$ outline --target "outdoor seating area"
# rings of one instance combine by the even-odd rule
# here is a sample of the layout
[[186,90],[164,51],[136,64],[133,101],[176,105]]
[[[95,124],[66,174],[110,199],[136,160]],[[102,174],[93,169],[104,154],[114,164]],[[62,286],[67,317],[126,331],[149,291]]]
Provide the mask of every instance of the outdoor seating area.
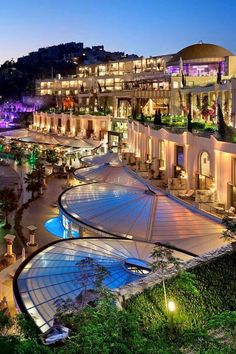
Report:
[[195,198],[195,191],[192,189],[188,189],[190,190],[184,190],[178,193],[178,196],[181,198],[186,199],[190,199],[194,200]]

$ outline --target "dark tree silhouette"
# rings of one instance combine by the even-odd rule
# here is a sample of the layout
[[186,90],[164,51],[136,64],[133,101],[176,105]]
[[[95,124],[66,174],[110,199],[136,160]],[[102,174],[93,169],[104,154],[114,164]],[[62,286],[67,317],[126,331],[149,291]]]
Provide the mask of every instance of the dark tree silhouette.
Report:
[[217,75],[217,84],[220,84],[222,80],[222,74],[221,67],[221,63],[219,63]]
[[145,121],[145,117],[143,113],[144,112],[141,112],[141,115],[140,119],[143,124]]
[[190,92],[188,95],[188,109],[187,124],[187,128],[188,132],[192,132],[192,115],[191,108],[192,96]]
[[99,264],[96,260],[90,257],[87,257],[77,262],[76,265],[78,267],[78,271],[75,275],[74,281],[77,285],[78,283],[82,289],[81,294],[81,301],[82,299],[81,307],[84,307],[86,304],[89,292],[92,291],[98,291],[102,288],[102,284],[105,278],[109,275],[109,271],[103,266]]
[[209,104],[208,95],[204,95],[202,99],[202,115],[204,116],[205,120],[209,114]]
[[157,125],[161,125],[162,123],[162,117],[160,109],[157,111],[157,110],[155,111],[154,124]]
[[219,101],[217,105],[218,109],[217,119],[218,135],[220,140],[225,140],[226,134],[226,126],[223,115],[222,109],[220,104]]
[[16,194],[13,189],[7,187],[0,190],[0,209],[4,212],[5,216],[5,223],[4,227],[9,229],[10,225],[8,221],[8,215],[13,211],[17,209],[18,203],[18,198]]
[[36,169],[31,172],[26,174],[26,178],[25,176],[24,180],[27,185],[26,188],[27,191],[32,193],[32,199],[34,199],[35,195],[34,193],[37,192],[39,192],[40,188],[40,184],[39,177]]

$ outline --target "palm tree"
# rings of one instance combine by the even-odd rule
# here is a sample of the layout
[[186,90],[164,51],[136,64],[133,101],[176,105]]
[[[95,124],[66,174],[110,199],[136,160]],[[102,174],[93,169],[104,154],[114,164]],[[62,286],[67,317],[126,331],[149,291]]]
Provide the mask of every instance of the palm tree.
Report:
[[29,193],[31,190],[32,196],[32,201],[34,198],[34,193],[40,190],[40,183],[38,174],[36,169],[31,172],[26,174],[26,178],[25,176],[24,180],[27,185],[26,189]]
[[25,152],[23,148],[21,147],[17,147],[19,148],[15,149],[15,158],[18,165],[22,165],[23,160]]
[[173,267],[177,269],[179,268],[180,264],[180,260],[176,257],[173,254],[173,250],[168,247],[162,245],[158,243],[159,244],[156,244],[151,254],[152,259],[153,257],[152,270],[155,271],[160,271],[162,279],[164,298],[167,313],[168,311],[168,307],[166,290],[165,281],[165,274],[168,268]]
[[18,198],[14,190],[10,188],[6,187],[1,190],[0,191],[0,208],[5,214],[5,223],[4,228],[9,228],[10,226],[9,222],[8,221],[8,215],[13,211],[17,209],[18,203]]
[[42,189],[45,185],[46,184],[45,181],[46,174],[45,169],[45,167],[41,160],[37,160],[36,167],[35,169],[38,177],[39,188],[40,190],[40,194],[42,194]]
[[58,163],[59,159],[58,154],[53,150],[46,150],[46,160],[47,162],[52,164],[52,169],[54,173],[54,164]]

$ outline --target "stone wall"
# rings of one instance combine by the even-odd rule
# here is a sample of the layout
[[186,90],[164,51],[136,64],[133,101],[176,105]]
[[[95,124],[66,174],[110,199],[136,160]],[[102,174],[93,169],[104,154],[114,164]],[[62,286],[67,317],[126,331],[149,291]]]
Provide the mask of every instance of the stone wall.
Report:
[[[116,289],[115,294],[117,306],[122,309],[122,303],[132,297],[141,293],[146,289],[151,288],[156,285],[161,284],[162,280],[162,276],[160,272],[156,271],[158,272],[151,273],[146,277],[134,282],[127,285],[121,288]],[[195,268],[203,264],[214,261],[214,260],[227,254],[233,253],[236,249],[234,244],[228,244],[220,248],[209,252],[202,255],[198,257],[193,258],[182,264],[181,269],[187,271]],[[165,279],[170,279],[178,273],[173,267],[169,268],[165,275]]]

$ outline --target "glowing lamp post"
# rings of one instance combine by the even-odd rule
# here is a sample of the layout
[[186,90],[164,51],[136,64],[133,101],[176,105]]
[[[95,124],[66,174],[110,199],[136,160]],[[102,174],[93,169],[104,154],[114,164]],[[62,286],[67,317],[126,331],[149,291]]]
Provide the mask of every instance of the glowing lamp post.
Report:
[[7,265],[13,264],[16,260],[16,256],[13,252],[13,245],[15,237],[14,235],[8,234],[4,237],[4,238],[7,244],[7,251],[4,256],[5,259],[7,263]]
[[30,238],[28,242],[27,243],[27,249],[30,254],[37,250],[38,246],[38,245],[35,241],[35,235],[37,228],[37,227],[33,225],[28,225],[30,226],[27,226],[28,231],[29,229],[29,238]]
[[168,301],[168,305],[167,303],[169,316],[170,324],[170,329],[171,333],[173,331],[174,319],[174,314],[176,307],[174,302],[172,301]]

